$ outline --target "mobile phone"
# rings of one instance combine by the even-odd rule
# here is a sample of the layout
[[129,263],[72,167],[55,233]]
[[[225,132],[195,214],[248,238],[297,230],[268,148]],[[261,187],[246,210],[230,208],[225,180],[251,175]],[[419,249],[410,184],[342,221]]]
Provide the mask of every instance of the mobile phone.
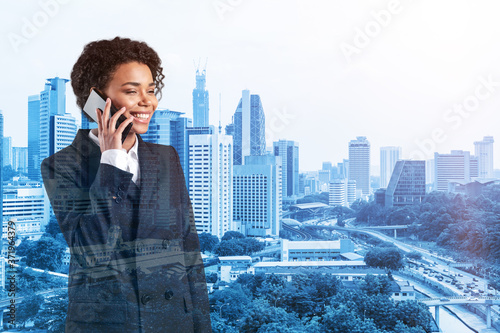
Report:
[[[92,119],[97,123],[97,118],[96,109],[104,110],[107,97],[101,92],[96,89],[92,89],[90,94],[84,106],[83,111]],[[124,142],[129,132],[132,127],[132,123],[130,123],[124,130],[122,134],[122,143]],[[116,124],[117,129],[121,123],[128,119],[122,114],[119,118]],[[110,108],[111,116],[115,114],[118,110],[112,103]]]

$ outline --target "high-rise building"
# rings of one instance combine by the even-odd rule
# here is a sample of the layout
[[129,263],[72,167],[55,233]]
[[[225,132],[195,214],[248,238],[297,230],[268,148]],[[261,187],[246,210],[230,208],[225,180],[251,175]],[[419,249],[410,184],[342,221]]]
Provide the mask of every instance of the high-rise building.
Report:
[[425,196],[426,190],[425,165],[425,161],[401,160],[397,161],[385,193],[385,207],[401,206],[418,203],[422,202]]
[[186,186],[189,190],[189,172],[188,135],[187,128],[192,126],[192,120],[181,116],[184,113],[165,109],[157,109],[151,118],[147,133],[141,135],[144,141],[158,144],[174,146],[179,156],[186,182]]
[[[0,222],[4,221],[3,220],[3,167],[0,167],[0,194],[2,194],[2,198],[0,198]],[[1,109],[0,112],[0,146],[3,146],[4,128],[4,119],[3,114]],[[3,166],[3,154],[0,154],[0,166]]]
[[329,205],[332,206],[336,205],[343,206],[347,206],[347,180],[345,179],[333,179],[329,184]]
[[265,155],[266,151],[265,132],[265,116],[261,100],[259,95],[250,95],[250,90],[243,90],[241,98],[232,119],[232,123],[226,126],[226,134],[233,136],[234,148],[234,157],[233,159],[234,165],[241,165],[244,161],[244,156],[256,156]]
[[279,236],[280,227],[280,223],[282,215],[282,180],[281,176],[282,162],[280,156],[266,155],[260,156],[245,156],[244,165],[234,166],[233,183],[233,222],[240,231],[248,236]]
[[356,181],[354,180],[348,180],[347,183],[347,202],[349,206],[357,199],[356,192],[357,192]]
[[33,95],[28,97],[28,177],[33,180],[41,180],[40,167],[41,163],[40,154],[40,97],[37,95]]
[[196,87],[193,91],[193,127],[205,127],[209,126],[209,94],[206,88],[206,69],[201,70],[197,67],[196,74]]
[[10,220],[14,219],[23,220],[29,220],[38,221],[43,227],[49,220],[49,202],[42,186],[39,182],[30,182],[22,184],[16,184],[17,182],[6,185],[3,189],[3,198],[4,208],[3,212],[4,216],[4,220]]
[[12,138],[10,137],[3,137],[3,146],[2,150],[3,158],[2,166],[10,166],[12,167],[13,160],[12,153]]
[[13,160],[12,167],[14,171],[17,171],[23,173],[27,173],[28,171],[28,147],[13,147]]
[[[44,90],[37,96],[29,96],[28,101],[28,174],[31,180],[41,180],[40,167],[41,161],[57,151],[60,143],[72,142],[68,138],[74,126],[70,123],[76,124],[74,119],[70,114],[66,115],[66,84],[69,80],[56,77],[47,79]],[[73,138],[76,133],[76,126],[75,124]]]
[[299,194],[299,147],[297,142],[285,140],[280,140],[273,143],[274,151],[274,156],[280,156],[282,163],[282,192],[283,190],[282,197],[288,197],[295,196]]
[[355,140],[351,140],[349,143],[349,180],[355,180],[357,189],[362,191],[362,195],[366,196],[370,194],[370,144],[368,140],[364,136],[360,136]]
[[50,142],[49,154],[51,155],[70,145],[73,141],[76,135],[77,131],[76,120],[71,114],[67,113],[62,115],[57,114],[51,117],[50,138],[49,142]]
[[485,136],[482,141],[478,141],[474,142],[475,148],[475,155],[478,159],[478,178],[494,178],[493,148],[494,140],[492,136]]
[[459,150],[452,150],[450,154],[443,154],[435,153],[434,157],[435,163],[435,181],[436,183],[435,190],[442,191],[449,191],[448,182],[453,181],[470,182],[472,178],[478,178],[478,157],[470,156],[470,152]]
[[233,146],[232,137],[216,131],[212,125],[208,127],[200,127],[188,128],[189,146],[189,193],[191,200],[197,229],[199,233],[206,232],[221,238],[226,231],[230,231],[233,227],[232,218],[232,198]]
[[401,157],[401,147],[387,146],[389,147],[380,147],[380,187],[383,188],[387,187],[393,171],[394,167],[396,163]]

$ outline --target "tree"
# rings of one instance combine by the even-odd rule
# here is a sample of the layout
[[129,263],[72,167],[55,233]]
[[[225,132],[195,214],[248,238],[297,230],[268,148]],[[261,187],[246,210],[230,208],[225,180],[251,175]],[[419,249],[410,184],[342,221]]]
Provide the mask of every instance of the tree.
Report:
[[200,234],[199,235],[200,249],[203,253],[207,251],[212,252],[219,243],[219,240],[217,236],[205,232]]
[[206,274],[206,282],[209,283],[216,283],[218,278],[218,277],[217,273],[210,273]]
[[42,296],[35,294],[25,297],[23,301],[19,305],[16,314],[16,321],[21,324],[23,329],[28,321],[34,320],[40,309],[42,304],[43,304],[44,300]]
[[391,288],[391,280],[386,275],[382,275],[376,276],[371,274],[367,274],[361,283],[360,288],[365,294],[369,296],[380,295],[389,295]]
[[393,247],[383,248],[377,247],[369,250],[365,256],[364,260],[367,265],[372,267],[383,268],[390,270],[397,270],[404,267],[402,254],[397,248]]
[[423,328],[426,332],[430,332],[432,316],[429,311],[427,306],[417,301],[402,301],[396,303],[396,309],[395,314],[397,319],[407,326],[412,327],[419,327]]
[[267,301],[262,299],[256,299],[246,312],[241,324],[240,331],[245,332],[280,332],[284,333],[289,332],[297,332],[301,327],[301,322],[293,312],[289,313],[283,309],[271,307]]
[[35,326],[38,328],[45,329],[49,332],[64,332],[66,318],[68,305],[68,297],[66,287],[62,290],[57,291],[54,296],[46,299],[41,311],[40,310],[35,321]]
[[412,251],[404,255],[407,257],[407,258],[415,260],[420,260],[422,257],[421,253],[416,251]]
[[54,239],[50,237],[42,237],[38,242],[34,242],[28,243],[26,250],[25,248],[26,263],[28,266],[42,269],[46,270],[54,271],[58,269],[62,263],[62,259],[66,248]]
[[365,318],[361,318],[357,315],[348,307],[344,304],[341,304],[336,308],[328,306],[322,319],[323,328],[325,332],[344,333],[364,333],[368,332],[375,333],[382,333],[376,327],[372,320]]
[[45,232],[54,238],[59,234],[61,234],[61,231],[58,223],[55,217],[52,217],[49,222],[46,226],[45,228]]
[[228,241],[234,239],[241,239],[246,237],[242,234],[242,233],[234,231],[227,231],[223,236],[221,239],[221,241]]

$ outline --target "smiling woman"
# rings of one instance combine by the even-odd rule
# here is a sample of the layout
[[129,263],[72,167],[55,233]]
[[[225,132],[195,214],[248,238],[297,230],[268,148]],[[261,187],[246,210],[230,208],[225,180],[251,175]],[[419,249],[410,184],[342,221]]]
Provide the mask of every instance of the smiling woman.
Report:
[[[146,43],[118,38],[89,43],[74,66],[71,77],[78,105],[82,108],[92,89],[97,89],[108,97],[104,110],[97,110],[98,129],[80,130],[71,145],[44,160],[41,167],[45,186],[60,227],[71,251],[68,289],[69,301],[66,325],[66,332],[210,332],[211,328],[206,283],[191,206],[177,152],[173,147],[146,143],[139,135],[147,132],[150,120],[158,104],[157,96],[161,92],[163,75],[159,56]],[[122,132],[131,122],[132,127],[122,144]],[[127,118],[117,128],[116,124],[121,114]],[[111,116],[111,104],[120,109]]]

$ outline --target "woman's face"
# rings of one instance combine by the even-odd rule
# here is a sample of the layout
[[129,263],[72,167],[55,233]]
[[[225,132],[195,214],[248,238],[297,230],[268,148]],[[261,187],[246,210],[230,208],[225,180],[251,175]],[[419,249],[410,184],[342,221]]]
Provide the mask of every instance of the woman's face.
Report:
[[155,86],[150,69],[147,65],[136,62],[131,62],[119,65],[113,77],[103,92],[110,98],[114,106],[118,108],[125,107],[126,109],[124,115],[127,117],[134,116],[133,126],[130,132],[141,134],[146,133],[152,116],[158,105],[158,101],[155,95]]

